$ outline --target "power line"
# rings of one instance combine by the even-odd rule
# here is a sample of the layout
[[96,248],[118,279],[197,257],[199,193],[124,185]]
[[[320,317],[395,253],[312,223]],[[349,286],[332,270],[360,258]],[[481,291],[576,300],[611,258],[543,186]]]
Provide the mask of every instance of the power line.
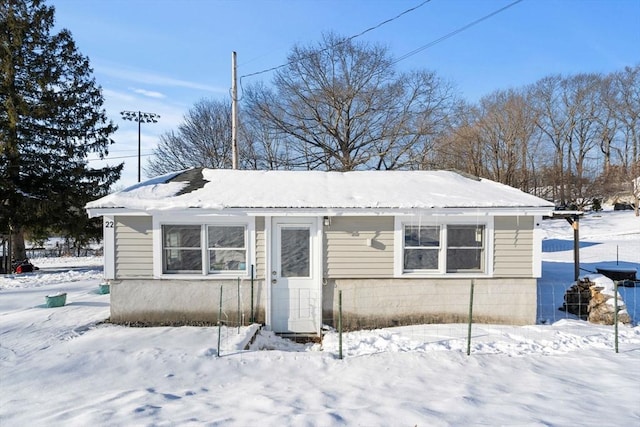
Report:
[[524,0],[517,0],[497,10],[474,21],[447,34],[439,38],[403,55],[392,62],[393,65],[416,54],[439,43],[472,27],[490,18],[523,1]]
[[133,152],[137,152],[137,149],[120,149],[116,150],[109,150],[110,155],[111,154],[120,153]]
[[[396,16],[383,21],[378,24],[356,34],[346,38],[339,42],[331,46],[326,48],[319,51],[321,53],[347,42],[352,40],[391,22],[403,16],[404,15],[414,11],[432,0],[424,0],[423,2],[417,5],[402,12]],[[305,58],[300,58],[293,61],[290,61],[286,63],[260,71],[240,76],[240,82],[243,78],[263,74],[269,72],[274,71],[292,64]]]
[[426,0],[416,6],[406,10],[394,17],[386,20],[357,34],[350,37],[345,40],[347,41],[359,37],[382,26],[395,20],[408,13],[412,12],[417,9],[421,7],[432,0]]
[[[98,158],[90,159],[86,160],[90,162],[95,161],[104,161],[122,159],[131,158],[135,158],[139,156],[136,154],[134,155],[123,156],[111,157],[106,157],[102,159]],[[141,157],[145,157],[153,155],[153,153],[148,153],[150,154],[141,154]]]
[[[439,38],[403,55],[392,62],[393,65],[433,46],[454,36],[502,12],[510,8],[524,0],[517,0],[499,9],[449,33]],[[347,38],[336,44],[319,51],[323,52],[341,44],[363,35],[399,18],[405,14],[409,13],[421,7],[432,0],[426,0],[416,6],[408,9],[396,16],[386,20],[357,34]],[[266,73],[282,68],[304,59],[300,58],[268,69],[244,75],[240,77],[240,85],[244,77],[249,77]]]

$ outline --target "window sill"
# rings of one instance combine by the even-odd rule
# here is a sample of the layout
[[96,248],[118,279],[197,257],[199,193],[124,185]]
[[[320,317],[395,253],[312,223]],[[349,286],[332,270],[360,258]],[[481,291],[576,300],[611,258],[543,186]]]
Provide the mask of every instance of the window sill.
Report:
[[157,277],[156,278],[164,280],[228,280],[237,280],[238,278],[242,280],[246,280],[250,279],[250,275],[244,272],[235,274],[231,273],[207,274],[208,275],[200,274],[193,274],[177,273],[173,274],[169,273],[164,273]]
[[454,273],[449,273],[435,272],[431,273],[425,272],[408,272],[406,273],[401,273],[400,275],[396,275],[395,278],[454,278],[458,279],[461,278],[488,278],[492,277],[489,273],[483,272]]

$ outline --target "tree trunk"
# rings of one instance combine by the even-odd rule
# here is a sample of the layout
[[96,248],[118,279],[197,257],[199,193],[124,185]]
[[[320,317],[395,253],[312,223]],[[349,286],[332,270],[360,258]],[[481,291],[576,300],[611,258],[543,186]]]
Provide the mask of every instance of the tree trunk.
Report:
[[12,259],[18,260],[22,260],[27,258],[24,237],[24,227],[20,227],[12,233]]

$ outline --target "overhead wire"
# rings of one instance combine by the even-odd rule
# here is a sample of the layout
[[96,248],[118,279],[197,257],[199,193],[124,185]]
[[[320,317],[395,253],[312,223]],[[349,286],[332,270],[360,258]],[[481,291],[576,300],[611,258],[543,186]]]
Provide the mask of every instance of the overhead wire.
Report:
[[393,61],[392,64],[395,64],[412,56],[441,42],[448,39],[500,13],[523,1],[524,0],[517,0],[499,9],[457,29],[443,36],[420,47],[401,56]]
[[[346,38],[333,45],[313,53],[321,53],[340,45],[352,40],[391,22],[398,19],[404,15],[412,12],[423,6],[432,0],[424,0],[419,4],[402,12],[394,17],[381,22],[356,34]],[[244,78],[262,74],[274,71],[300,61],[305,58],[298,58],[298,59],[273,67],[252,73],[240,76],[240,82]]]
[[[446,40],[506,10],[525,0],[516,0],[511,3],[486,15],[467,24],[447,34],[405,54],[395,59],[392,64],[396,64],[412,56]],[[325,48],[319,51],[321,53],[361,36],[393,21],[408,13],[413,12],[432,0],[424,0],[423,2],[402,12],[394,17],[381,22],[378,24],[349,37],[348,37],[333,45]],[[274,71],[300,61],[305,58],[298,58],[298,59],[270,68],[240,76],[240,85],[242,85],[242,79],[246,77],[250,77]]]
[[[465,25],[447,34],[405,54],[395,59],[391,64],[396,64],[416,54],[448,39],[488,19],[516,5],[525,0],[516,0],[511,3]],[[424,0],[419,4],[406,10],[391,18],[385,20],[356,34],[346,38],[335,44],[318,51],[321,53],[368,33],[398,19],[404,15],[413,12],[432,0]],[[305,58],[298,58],[298,59],[270,68],[240,76],[240,84],[242,87],[242,79],[274,71],[300,61]],[[127,156],[113,157],[109,159],[120,159],[124,158],[137,157],[138,156]],[[96,161],[101,159],[92,159],[88,161]],[[148,156],[152,154],[145,154],[141,156]]]
[[[138,156],[137,154],[133,155],[121,156],[114,157],[110,157],[106,156],[103,159],[97,158],[86,159],[90,162],[95,161],[106,161],[120,159],[133,158],[137,158]],[[147,157],[153,155],[153,153],[149,153],[147,154],[142,154],[139,156],[144,157]]]

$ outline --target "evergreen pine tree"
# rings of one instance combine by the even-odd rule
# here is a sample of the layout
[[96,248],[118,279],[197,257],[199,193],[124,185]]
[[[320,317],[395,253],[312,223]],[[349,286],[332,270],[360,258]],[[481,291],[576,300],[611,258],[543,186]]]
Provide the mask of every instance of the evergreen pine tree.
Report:
[[79,53],[68,30],[52,33],[54,21],[54,8],[46,5],[40,0],[0,0],[0,209],[0,232],[14,234],[14,257],[19,258],[25,257],[23,238],[25,229],[46,227],[54,230],[71,232],[80,219],[85,222],[84,204],[107,193],[110,186],[119,178],[123,164],[95,169],[88,166],[88,154],[95,153],[102,159],[108,152],[108,146],[114,142],[109,138],[117,128],[106,116],[101,89],[93,77],[88,58]]

